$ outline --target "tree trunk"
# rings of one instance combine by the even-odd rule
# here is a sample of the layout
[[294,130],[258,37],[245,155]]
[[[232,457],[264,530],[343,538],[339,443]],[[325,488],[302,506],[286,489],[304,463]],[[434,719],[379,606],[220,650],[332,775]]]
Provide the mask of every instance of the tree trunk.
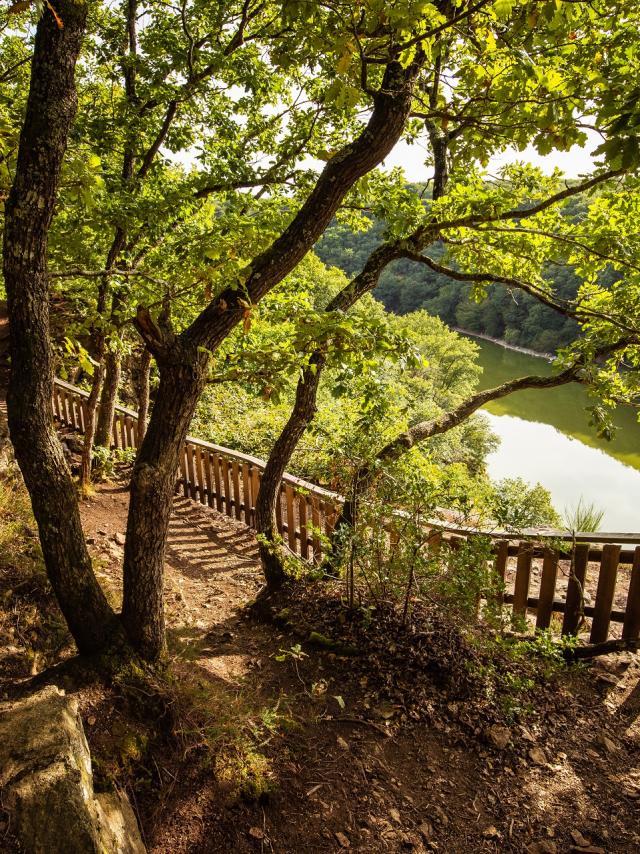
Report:
[[82,491],[86,492],[91,482],[91,469],[93,446],[96,429],[96,413],[104,376],[104,350],[96,355],[98,355],[93,377],[91,391],[85,405],[85,428],[81,462],[80,485]]
[[276,506],[280,498],[280,485],[282,477],[300,439],[315,415],[317,391],[326,356],[317,350],[312,356],[309,365],[305,369],[297,387],[294,407],[285,427],[279,436],[270,454],[262,477],[255,508],[256,530],[262,536],[258,546],[268,591],[272,591],[281,587],[286,578],[284,567],[285,552],[277,540]]
[[176,337],[165,322],[154,323],[148,311],[140,307],[136,324],[159,366],[160,382],[150,422],[133,470],[124,563],[123,618],[128,634],[136,649],[149,660],[162,655],[164,647],[163,578],[164,552],[179,457],[195,407],[207,381],[209,353],[214,352],[242,319],[247,299],[256,303],[297,266],[324,231],[348,192],[358,179],[375,167],[387,156],[401,135],[411,109],[413,85],[421,64],[417,61],[404,69],[399,62],[390,62],[385,71],[369,122],[358,138],[339,152],[327,163],[312,192],[281,236],[251,264],[243,289],[228,288],[221,292],[183,333]]
[[106,354],[105,361],[105,375],[101,398],[94,444],[109,448],[111,444],[113,422],[121,373],[121,359],[119,354],[109,349]]
[[[285,579],[284,566],[285,551],[275,545],[276,522],[274,514],[279,494],[280,481],[299,442],[315,415],[318,386],[327,360],[326,353],[318,347],[313,353],[305,370],[297,385],[295,403],[290,417],[273,447],[262,478],[256,510],[256,533],[263,535],[266,543],[258,545],[268,589],[277,589]],[[390,262],[401,255],[404,250],[404,241],[394,239],[378,247],[372,252],[360,273],[330,301],[326,308],[326,312],[347,311],[364,295],[376,287],[381,273]]]
[[164,554],[180,455],[195,406],[206,381],[208,359],[200,353],[195,366],[165,362],[161,367],[161,384],[154,406],[151,421],[137,456],[130,486],[130,502],[124,560],[123,622],[128,635],[136,650],[148,660],[155,660],[163,654],[165,641],[163,600]]
[[150,382],[151,362],[152,356],[149,350],[145,348],[140,359],[137,369],[138,373],[137,379],[138,417],[136,432],[136,448],[140,447],[144,438],[146,431],[149,407],[150,395]]
[[53,374],[50,343],[47,263],[47,238],[57,195],[59,177],[69,132],[76,110],[75,67],[84,32],[87,9],[85,4],[59,0],[55,7],[65,26],[59,29],[50,10],[45,8],[37,27],[28,100],[20,141],[15,177],[5,210],[3,268],[8,297],[12,367],[7,401],[11,439],[32,501],[48,576],[66,621],[81,653],[94,653],[107,645],[118,623],[93,572],[83,536],[75,487],[54,429],[52,408]]

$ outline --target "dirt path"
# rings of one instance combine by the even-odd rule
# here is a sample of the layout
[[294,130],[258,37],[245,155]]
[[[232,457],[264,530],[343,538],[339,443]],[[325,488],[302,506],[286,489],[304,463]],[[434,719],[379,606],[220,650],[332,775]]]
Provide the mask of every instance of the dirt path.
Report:
[[[529,727],[512,727],[518,750],[496,750],[478,732],[474,738],[459,722],[463,711],[456,702],[445,703],[437,687],[426,685],[425,696],[437,710],[428,725],[401,714],[401,700],[390,710],[373,708],[367,680],[350,662],[331,653],[313,653],[299,659],[290,653],[296,639],[277,629],[248,619],[242,608],[261,585],[254,536],[242,525],[181,497],[176,499],[170,530],[166,582],[170,650],[177,673],[197,681],[211,705],[212,723],[224,734],[225,721],[255,734],[259,786],[250,799],[224,789],[232,786],[223,768],[193,761],[167,770],[162,796],[137,797],[149,848],[154,853],[265,852],[324,854],[347,850],[363,852],[532,852],[631,852],[640,850],[639,668],[634,656],[603,662],[592,672],[551,693]],[[117,601],[122,548],[117,542],[126,522],[127,492],[119,485],[104,485],[82,508],[83,520],[102,578]],[[107,714],[89,695],[83,709],[91,743],[100,744],[90,722]],[[255,775],[254,767],[236,773]],[[289,650],[283,662],[275,658]]]
[[[179,496],[175,501],[167,551],[166,594],[169,649],[174,677],[200,711],[197,720],[184,717],[169,756],[143,749],[150,732],[139,732],[117,691],[81,687],[78,697],[98,777],[110,778],[104,767],[109,760],[138,783],[131,793],[151,854],[334,854],[338,852],[439,852],[443,854],[574,854],[625,854],[640,851],[640,668],[637,655],[609,658],[548,688],[521,723],[509,724],[510,747],[499,750],[481,729],[470,733],[463,704],[447,696],[426,673],[415,673],[427,714],[414,720],[390,671],[384,704],[372,688],[367,665],[329,652],[297,651],[297,639],[284,630],[249,619],[243,607],[262,585],[253,534],[244,526]],[[99,485],[94,496],[81,504],[83,522],[98,575],[117,608],[121,593],[121,566],[128,499],[127,489],[117,483]]]

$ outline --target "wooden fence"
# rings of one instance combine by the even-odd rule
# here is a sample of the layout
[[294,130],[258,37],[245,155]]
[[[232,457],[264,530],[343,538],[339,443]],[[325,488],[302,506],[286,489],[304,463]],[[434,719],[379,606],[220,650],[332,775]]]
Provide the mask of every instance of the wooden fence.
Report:
[[[186,496],[254,528],[255,504],[265,464],[263,460],[188,436],[180,460],[180,471],[176,486]],[[322,556],[322,534],[331,534],[337,515],[337,494],[289,474],[284,474],[280,488],[280,499],[277,515],[278,529],[292,552],[306,560],[318,563]],[[80,432],[84,431],[87,392],[56,378],[53,405],[55,417],[60,423]],[[112,428],[112,448],[121,449],[136,448],[137,416],[135,412],[117,405]]]
[[[494,546],[495,569],[506,585],[502,601],[512,606],[514,615],[534,621],[537,628],[556,628],[563,634],[574,634],[586,617],[590,643],[604,642],[612,635],[634,640],[640,638],[640,534],[580,532],[571,537],[566,531],[528,530],[519,532],[517,542],[509,532],[478,530],[431,519],[425,526],[432,527],[431,548],[458,547],[462,541],[478,535],[490,536]],[[185,496],[254,528],[255,504],[265,462],[257,458],[188,436],[182,453],[177,487]],[[277,515],[278,530],[292,552],[307,561],[318,563],[322,557],[322,534],[331,534],[339,508],[339,495],[286,473],[282,479]],[[84,430],[87,392],[56,378],[53,405],[55,418],[62,424],[80,432]],[[134,411],[117,406],[112,429],[112,448],[135,448],[137,416]]]

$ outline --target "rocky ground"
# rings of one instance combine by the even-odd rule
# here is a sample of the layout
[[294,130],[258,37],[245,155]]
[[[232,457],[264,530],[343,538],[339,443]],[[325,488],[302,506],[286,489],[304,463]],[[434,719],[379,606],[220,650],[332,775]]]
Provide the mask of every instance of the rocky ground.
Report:
[[[261,585],[253,536],[245,527],[183,498],[177,498],[170,529],[166,586],[172,677],[154,692],[128,675],[108,685],[67,673],[56,680],[78,699],[93,757],[96,779],[106,787],[114,783],[127,789],[151,852],[214,852],[402,852],[557,852],[632,852],[640,850],[640,687],[640,664],[633,654],[601,659],[590,668],[564,670],[532,684],[516,684],[502,697],[481,688],[492,683],[482,669],[486,663],[425,617],[407,634],[386,614],[376,623],[346,616],[338,588],[303,584],[296,599],[275,611],[275,623],[256,619],[245,607]],[[101,484],[94,496],[82,504],[83,521],[100,578],[117,606],[128,494],[120,482]],[[4,550],[0,669],[7,691],[52,660],[36,649],[45,632],[25,624],[24,588],[5,583],[11,572]],[[65,658],[71,650],[61,634],[53,658]]]

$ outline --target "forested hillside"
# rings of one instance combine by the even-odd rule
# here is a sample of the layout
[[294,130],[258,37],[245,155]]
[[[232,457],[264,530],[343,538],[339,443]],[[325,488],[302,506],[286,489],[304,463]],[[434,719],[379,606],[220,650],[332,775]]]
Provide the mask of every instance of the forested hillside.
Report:
[[[0,226],[3,242],[0,299],[6,296],[10,370],[0,373],[0,679],[0,731],[0,844],[7,852],[197,854],[330,854],[603,852],[625,854],[640,846],[628,809],[638,799],[637,740],[627,719],[640,668],[605,698],[585,671],[567,678],[564,662],[640,645],[639,534],[604,536],[570,521],[572,531],[527,530],[536,522],[560,524],[544,490],[510,477],[492,486],[482,464],[494,440],[478,410],[527,389],[549,405],[550,391],[575,383],[588,388],[591,421],[604,436],[619,403],[640,406],[640,10],[626,0],[185,0],[177,4],[134,0],[12,0],[0,10]],[[443,321],[547,350],[570,341],[551,368],[536,358],[530,372],[479,389],[478,343],[451,331]],[[588,129],[599,136],[598,162],[576,182],[525,161],[531,146],[542,157],[588,145]],[[424,184],[412,187],[388,158],[405,143],[424,153]],[[124,846],[102,836],[120,827],[127,816],[132,835]],[[525,160],[487,170],[514,148]],[[522,452],[540,460],[546,442],[535,439]]]
[[[545,353],[550,353],[569,344],[577,336],[579,329],[576,321],[549,308],[530,295],[507,290],[503,287],[489,286],[485,299],[478,303],[472,298],[470,284],[452,281],[449,277],[406,259],[399,259],[390,264],[381,274],[379,284],[374,293],[390,311],[402,315],[422,308],[451,326],[501,339],[510,344],[525,347]],[[387,225],[377,220],[367,231],[353,231],[348,226],[334,223],[323,236],[317,247],[317,254],[325,263],[337,266],[350,276],[358,273],[373,250],[381,241]],[[573,300],[582,281],[570,264],[555,262],[550,258],[544,273],[557,295],[564,300]],[[579,196],[565,209],[564,216],[578,223],[585,217],[589,199]],[[431,247],[430,256],[441,261],[445,247],[439,243]],[[601,280],[609,285],[613,277],[610,272],[601,275]],[[415,188],[424,196],[424,188]]]

